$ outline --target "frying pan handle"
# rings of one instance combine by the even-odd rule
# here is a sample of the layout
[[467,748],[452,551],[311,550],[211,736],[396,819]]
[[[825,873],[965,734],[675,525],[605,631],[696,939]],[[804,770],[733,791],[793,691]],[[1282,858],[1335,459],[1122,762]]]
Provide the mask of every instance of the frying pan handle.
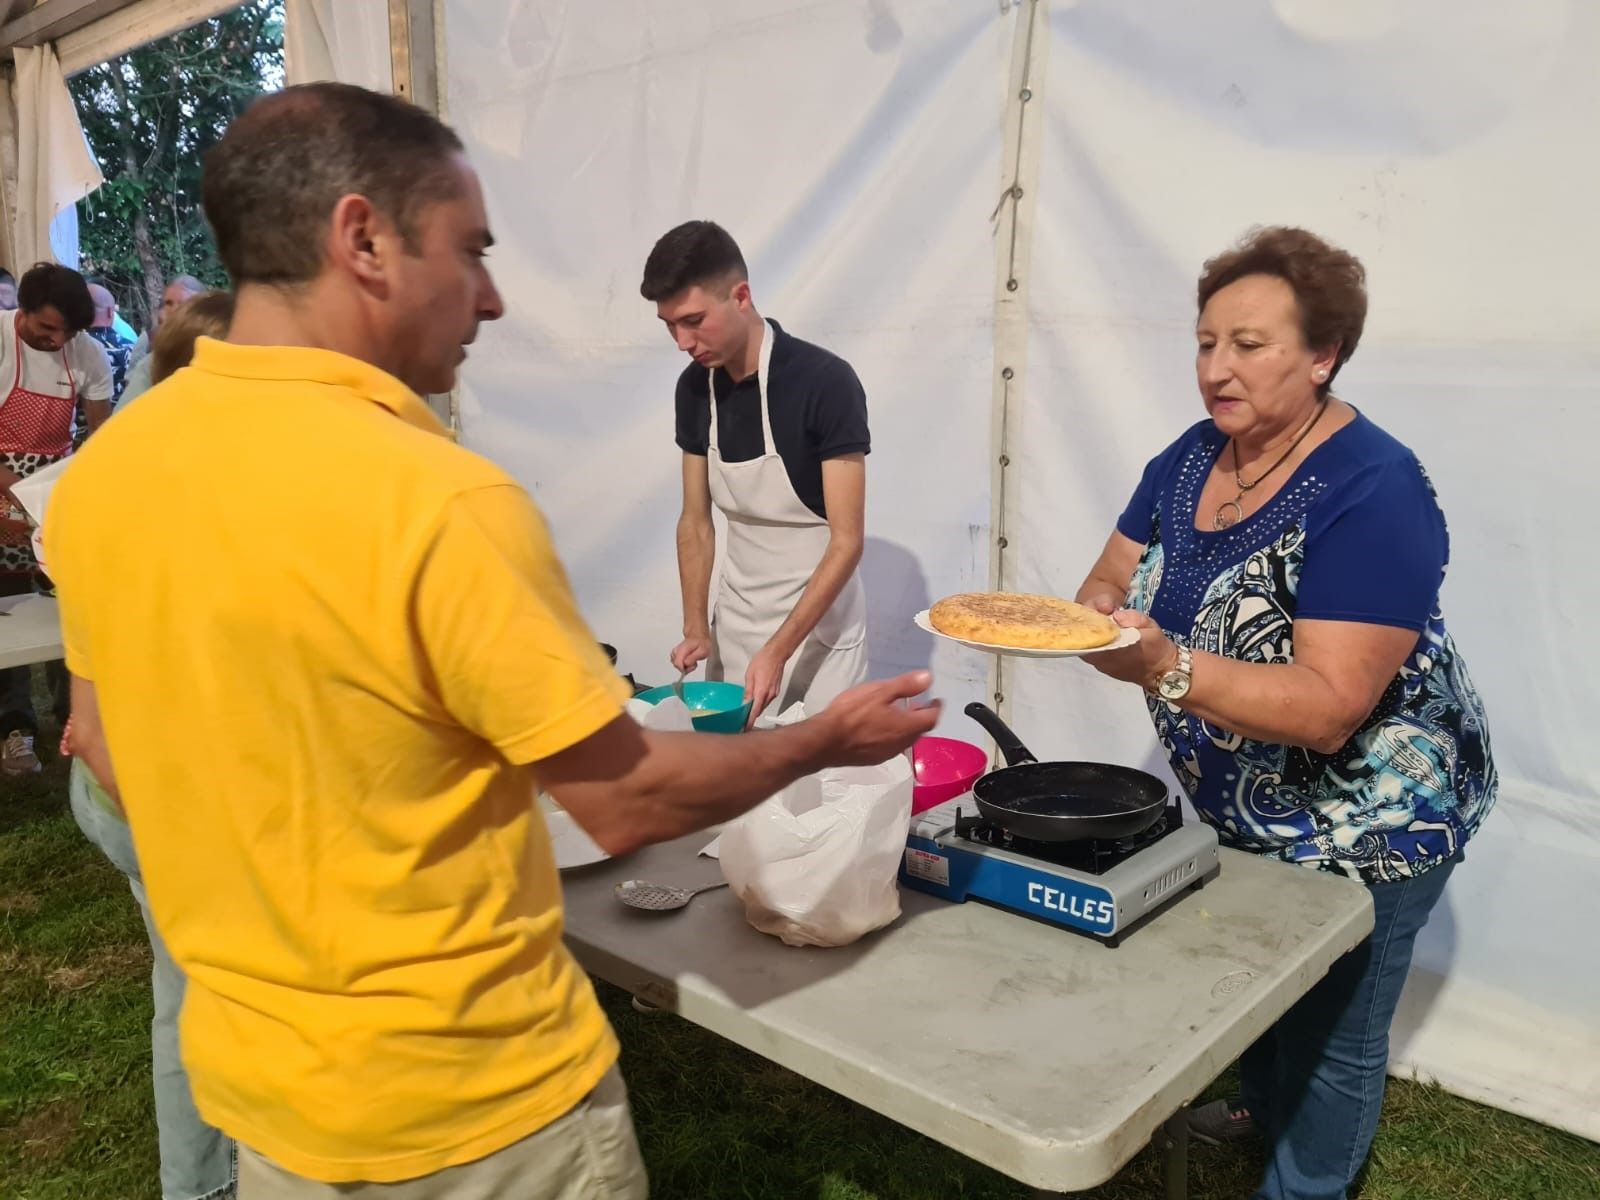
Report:
[[980,702],[971,702],[964,709],[965,715],[976,722],[993,738],[1009,765],[1019,765],[1038,761],[1005,722],[991,709]]

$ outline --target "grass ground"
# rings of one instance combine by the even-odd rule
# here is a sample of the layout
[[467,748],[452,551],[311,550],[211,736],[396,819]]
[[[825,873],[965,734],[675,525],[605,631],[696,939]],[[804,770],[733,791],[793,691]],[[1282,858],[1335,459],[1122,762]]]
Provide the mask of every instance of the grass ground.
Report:
[[[149,959],[143,929],[124,880],[79,833],[66,807],[64,771],[42,740],[47,771],[35,780],[0,783],[0,1200],[156,1200],[156,1146],[148,1075]],[[624,1044],[624,1064],[657,1200],[1021,1200],[1026,1188],[670,1015],[634,1013],[623,994],[602,987],[602,998]],[[1361,1200],[1600,1200],[1600,1146],[1415,1083],[1393,1083]],[[1254,1181],[1259,1162],[1248,1150],[1195,1147],[1191,1159],[1191,1200],[1243,1200]],[[1085,1200],[1142,1200],[1160,1195],[1158,1164],[1149,1150]]]

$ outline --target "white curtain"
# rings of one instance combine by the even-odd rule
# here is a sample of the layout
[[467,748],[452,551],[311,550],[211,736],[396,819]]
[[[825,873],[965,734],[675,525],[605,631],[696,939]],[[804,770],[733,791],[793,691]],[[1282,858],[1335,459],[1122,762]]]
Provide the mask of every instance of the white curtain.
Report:
[[392,91],[387,0],[285,0],[285,50],[287,83],[294,84],[328,80],[349,83],[384,92]]
[[17,274],[38,261],[57,260],[76,267],[77,243],[76,202],[99,187],[104,180],[88,146],[53,47],[16,48],[13,96],[17,127],[19,185],[15,210],[12,215],[11,242]]

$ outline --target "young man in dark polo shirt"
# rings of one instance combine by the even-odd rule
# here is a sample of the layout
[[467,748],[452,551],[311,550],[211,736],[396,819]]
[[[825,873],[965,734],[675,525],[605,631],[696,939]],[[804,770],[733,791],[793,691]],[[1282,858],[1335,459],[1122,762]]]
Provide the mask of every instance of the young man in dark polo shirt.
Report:
[[[752,723],[776,700],[775,713],[803,700],[809,713],[820,711],[834,696],[866,678],[865,603],[858,572],[863,543],[866,455],[870,450],[865,394],[850,364],[826,350],[788,334],[754,307],[744,258],[729,233],[710,221],[688,221],[659,239],[648,258],[641,287],[678,346],[695,360],[679,376],[676,392],[676,441],[683,453],[683,504],[677,534],[685,638],[671,653],[672,665],[685,672],[706,661],[707,677],[744,683]],[[714,620],[707,620],[714,552],[713,505],[727,518],[728,537]]]

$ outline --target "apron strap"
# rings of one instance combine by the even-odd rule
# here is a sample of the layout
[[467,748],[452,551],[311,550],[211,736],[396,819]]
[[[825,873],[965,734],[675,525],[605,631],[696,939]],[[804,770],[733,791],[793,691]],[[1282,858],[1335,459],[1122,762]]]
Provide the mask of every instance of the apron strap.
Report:
[[711,366],[708,370],[708,390],[710,419],[708,441],[708,450],[719,450],[718,434],[717,404],[715,382],[716,366]]
[[[762,341],[758,355],[757,384],[762,420],[763,444],[760,457],[777,452],[770,421],[766,384],[770,373],[770,363],[774,333],[770,321],[763,320]],[[710,409],[710,421],[708,443],[710,448],[718,448],[717,400],[715,382],[716,367],[708,370],[708,390]]]
[[763,338],[758,357],[758,394],[761,407],[763,438],[763,455],[778,453],[770,421],[769,400],[770,364],[774,335],[771,322],[763,321]]
[[[23,351],[18,323],[20,319],[20,309],[14,314],[13,321],[15,368],[14,379],[11,391],[15,391],[21,386],[22,378]],[[66,373],[69,390],[66,399],[75,403],[77,398],[76,387],[66,343],[60,351]]]

